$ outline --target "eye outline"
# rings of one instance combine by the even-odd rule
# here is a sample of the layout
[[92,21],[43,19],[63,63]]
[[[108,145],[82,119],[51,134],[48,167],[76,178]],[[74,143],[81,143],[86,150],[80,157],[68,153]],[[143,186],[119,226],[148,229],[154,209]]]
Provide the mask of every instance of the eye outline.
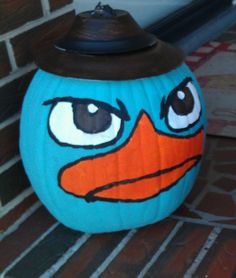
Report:
[[[48,116],[47,125],[47,129],[50,136],[57,144],[61,146],[65,146],[75,148],[93,149],[102,148],[113,144],[119,140],[123,132],[124,128],[124,121],[129,121],[130,117],[126,108],[122,101],[118,99],[116,99],[118,105],[120,109],[118,109],[104,102],[95,100],[93,99],[85,98],[63,97],[59,97],[57,98],[53,98],[42,103],[46,106],[51,104],[51,108]],[[56,105],[61,102],[67,102],[71,104],[71,108],[73,112],[74,108],[74,104],[78,103],[78,102],[82,104],[93,104],[102,108],[109,112],[111,114],[113,114],[120,119],[120,126],[117,134],[115,138],[109,141],[95,145],[75,145],[68,143],[59,141],[59,139],[55,136],[50,127],[50,118],[53,111]],[[73,125],[74,123],[74,119],[72,119],[73,121]]]
[[[174,128],[170,125],[168,117],[169,108],[171,107],[171,103],[173,99],[174,94],[179,91],[183,91],[183,87],[184,89],[188,83],[191,83],[194,87],[197,93],[197,90],[193,82],[193,80],[191,77],[187,77],[177,86],[170,92],[166,100],[164,96],[161,102],[161,106],[160,119],[165,118],[165,122],[168,127],[170,130],[178,133],[181,132],[188,130],[194,126],[198,123],[201,117],[202,113],[202,108],[200,100],[198,94],[197,95],[199,102],[200,107],[200,111],[198,117],[193,123],[187,125],[189,126],[182,128]],[[190,111],[187,115],[183,115],[181,116],[186,116],[192,113],[194,109],[194,105],[193,108],[191,112]],[[193,97],[194,99],[194,96],[191,90],[190,90]],[[195,101],[194,104],[195,106]]]

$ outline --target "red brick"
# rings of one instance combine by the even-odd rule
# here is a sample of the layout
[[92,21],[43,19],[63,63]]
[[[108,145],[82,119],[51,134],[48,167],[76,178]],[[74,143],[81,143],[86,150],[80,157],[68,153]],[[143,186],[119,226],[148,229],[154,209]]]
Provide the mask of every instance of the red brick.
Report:
[[193,188],[188,196],[186,200],[186,202],[191,204],[202,191],[207,186],[208,180],[204,178],[200,177],[198,177],[193,187]]
[[1,248],[0,257],[0,269],[2,270],[21,254],[24,250],[28,247],[44,232],[56,221],[52,218],[46,210],[46,209],[42,207],[33,214],[13,233],[0,242],[0,250]]
[[208,192],[201,202],[200,203],[197,208],[198,210],[212,214],[219,216],[224,216],[231,217],[235,216],[236,210],[235,204],[230,195],[212,192]]
[[175,225],[176,221],[170,219],[166,219],[166,220],[150,226],[140,229],[128,243],[125,247],[120,253],[111,263],[106,270],[101,276],[103,278],[120,277],[124,278],[127,277],[137,277],[137,275],[158,249],[164,240],[169,234]]
[[26,198],[19,204],[3,217],[0,220],[0,231],[4,231],[18,219],[22,214],[38,200],[35,194],[32,193],[31,195]]
[[182,278],[187,269],[188,269],[199,252],[203,244],[206,240],[212,228],[206,226],[187,223],[185,223],[173,239],[166,248],[166,249],[159,258],[154,264],[148,272],[145,277],[179,278]]
[[[0,78],[1,78],[8,75],[11,70],[11,67],[7,51],[6,46],[4,42],[1,42],[0,45],[0,66],[1,64],[0,69]],[[0,12],[1,14],[1,10]]]
[[228,192],[233,191],[235,188],[236,190],[236,180],[225,177],[223,177],[219,178],[217,181],[216,180],[213,184],[217,187]]
[[213,157],[214,160],[217,161],[231,161],[236,160],[236,150],[220,150],[222,151],[218,151],[214,152]]
[[227,163],[229,164],[217,165],[214,166],[214,170],[216,170],[218,172],[226,174],[230,174],[235,176],[236,174],[236,163],[229,163],[231,164]]
[[26,175],[23,168],[21,161],[19,161],[7,170],[0,175],[0,195],[1,203],[3,206],[5,205],[26,189],[26,188],[30,186],[30,184]]
[[14,156],[19,152],[18,144],[19,138],[19,121],[16,122],[8,126],[1,130],[0,131],[0,165],[1,165]]
[[206,159],[203,159],[202,163],[201,164],[200,173],[199,171],[199,176],[203,177],[207,177],[211,163],[211,161]]
[[49,0],[50,5],[50,9],[53,10],[59,9],[60,8],[64,6],[73,2],[73,0]]
[[230,225],[234,225],[236,229],[236,219],[234,220],[226,220],[222,221],[224,220],[219,221],[215,221],[218,223]]
[[174,215],[181,216],[181,217],[196,218],[201,218],[194,212],[193,212],[188,208],[184,205],[183,205],[177,209],[174,213]]
[[2,121],[6,119],[20,110],[22,104],[22,100],[26,90],[30,82],[35,71],[33,71],[11,82],[0,88],[0,121]]
[[33,61],[33,55],[39,55],[44,51],[57,40],[62,37],[67,33],[73,22],[75,17],[75,12],[70,12],[66,14],[43,24],[22,34],[19,35],[11,40],[15,54],[16,61],[18,66],[23,66]]
[[[82,237],[83,233],[70,229],[62,225],[58,225],[48,232],[47,235],[18,262],[8,271],[6,272],[5,277],[20,277],[24,278],[33,277],[42,277],[41,275],[46,271],[60,259],[66,251],[76,243]],[[46,275],[47,277],[51,277],[51,275]]]
[[223,230],[216,240],[213,246],[210,250],[205,258],[195,273],[193,277],[207,277],[212,278],[210,277],[219,278],[231,278],[235,277],[236,269],[236,241],[235,230]]
[[28,22],[29,21],[33,20],[42,16],[41,0],[4,0],[4,1],[0,1],[0,34],[2,34],[8,31],[10,31]]
[[221,137],[218,141],[217,147],[220,149],[225,148],[236,148],[236,140],[231,138],[225,138]]
[[212,136],[207,136],[206,138],[206,142],[204,152],[204,156],[208,156],[209,154],[215,146],[216,141],[217,143],[217,138]]
[[110,233],[94,235],[77,251],[67,263],[66,265],[62,267],[58,273],[56,273],[56,277],[60,278],[77,277],[89,277],[100,265],[109,255],[127,233],[127,231],[121,231],[123,232]]

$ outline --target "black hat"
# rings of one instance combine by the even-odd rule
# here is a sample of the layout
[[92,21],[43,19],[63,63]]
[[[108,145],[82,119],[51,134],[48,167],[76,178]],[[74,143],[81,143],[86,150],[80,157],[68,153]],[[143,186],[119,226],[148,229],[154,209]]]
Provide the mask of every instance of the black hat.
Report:
[[48,72],[60,75],[80,78],[106,80],[121,80],[134,79],[158,75],[165,73],[179,66],[183,61],[183,55],[181,51],[170,45],[159,40],[152,34],[145,32],[135,21],[128,12],[121,10],[114,10],[107,5],[103,6],[99,3],[96,7],[94,11],[89,11],[78,14],[69,32],[63,39],[58,42],[44,54],[36,58],[36,63],[39,67]]

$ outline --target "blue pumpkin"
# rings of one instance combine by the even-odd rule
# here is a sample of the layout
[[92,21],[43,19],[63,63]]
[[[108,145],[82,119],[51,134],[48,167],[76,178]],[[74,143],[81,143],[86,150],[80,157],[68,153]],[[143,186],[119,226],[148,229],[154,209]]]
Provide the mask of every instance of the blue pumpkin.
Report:
[[168,216],[180,206],[192,188],[199,169],[204,144],[205,122],[205,109],[200,87],[187,65],[183,64],[178,67],[161,75],[122,81],[102,80],[93,80],[59,76],[39,69],[33,79],[24,100],[20,128],[20,147],[23,163],[36,194],[55,218],[70,228],[92,233],[116,231],[138,227],[157,222]]

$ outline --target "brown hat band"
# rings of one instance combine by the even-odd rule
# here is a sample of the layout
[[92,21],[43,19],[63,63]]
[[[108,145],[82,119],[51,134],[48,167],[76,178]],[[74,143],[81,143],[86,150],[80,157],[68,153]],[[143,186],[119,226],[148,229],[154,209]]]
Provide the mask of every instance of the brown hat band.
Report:
[[138,50],[144,49],[144,48],[153,46],[157,43],[157,39],[154,35],[146,33],[148,34],[131,37],[126,39],[112,40],[108,41],[100,40],[102,41],[82,40],[70,40],[70,39],[58,41],[55,45],[55,47],[63,50],[74,51],[81,53],[88,54],[108,54],[125,53]]

